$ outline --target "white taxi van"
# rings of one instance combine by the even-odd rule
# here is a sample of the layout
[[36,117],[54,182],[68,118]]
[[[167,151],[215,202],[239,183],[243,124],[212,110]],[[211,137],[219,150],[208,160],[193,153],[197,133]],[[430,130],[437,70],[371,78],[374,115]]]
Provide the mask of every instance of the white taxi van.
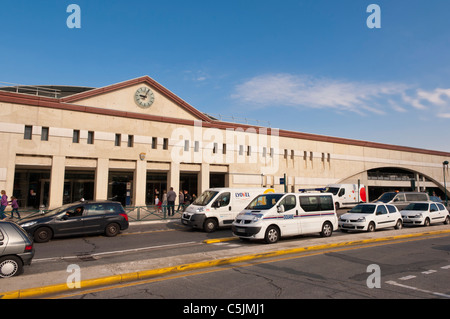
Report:
[[301,194],[295,193],[270,193],[266,194],[261,194],[252,200],[248,206],[238,215],[232,224],[232,230],[234,235],[244,239],[264,239],[266,243],[276,243],[281,237],[298,235],[302,234],[319,233],[324,237],[331,236],[334,229],[338,229],[338,221],[333,200],[332,194],[310,193]]

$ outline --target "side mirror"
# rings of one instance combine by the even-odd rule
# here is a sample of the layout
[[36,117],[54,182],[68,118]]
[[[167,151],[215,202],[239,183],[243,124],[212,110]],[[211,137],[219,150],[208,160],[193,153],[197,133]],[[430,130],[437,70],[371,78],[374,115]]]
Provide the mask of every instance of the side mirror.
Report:
[[218,208],[219,207],[219,203],[220,202],[216,201],[212,203],[211,207],[214,208]]
[[277,212],[279,213],[283,213],[285,211],[284,206],[285,205],[281,205],[277,206]]

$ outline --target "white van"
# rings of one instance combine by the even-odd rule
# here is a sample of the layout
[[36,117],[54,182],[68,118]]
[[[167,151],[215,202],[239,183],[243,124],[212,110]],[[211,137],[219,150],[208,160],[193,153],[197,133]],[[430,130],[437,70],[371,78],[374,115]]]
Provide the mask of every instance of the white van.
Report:
[[213,188],[205,191],[190,205],[186,209],[181,218],[182,224],[205,230],[207,232],[215,231],[219,227],[230,226],[239,212],[241,212],[257,195],[272,192],[273,194],[274,190],[269,188],[247,188],[243,189],[223,188]]
[[332,195],[320,193],[272,193],[259,195],[238,215],[232,226],[233,234],[241,238],[248,239],[263,239],[268,243],[276,243],[281,236],[292,236],[302,234],[319,233],[324,237],[331,236],[333,231],[338,228],[338,219],[336,213]]
[[360,184],[358,190],[358,184],[330,184],[325,187],[324,192],[333,194],[333,198],[335,203],[336,209],[347,207],[353,207],[362,202],[366,202],[366,193],[364,185]]

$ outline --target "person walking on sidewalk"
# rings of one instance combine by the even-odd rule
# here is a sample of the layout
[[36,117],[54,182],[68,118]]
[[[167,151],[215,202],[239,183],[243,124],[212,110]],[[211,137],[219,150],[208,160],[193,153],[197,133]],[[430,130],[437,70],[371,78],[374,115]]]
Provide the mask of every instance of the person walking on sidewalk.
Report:
[[170,189],[168,193],[167,193],[168,211],[168,216],[174,216],[174,209],[176,197],[177,196],[174,190],[173,191],[173,187],[170,187]]
[[5,219],[6,217],[4,213],[6,206],[7,208],[8,203],[7,196],[5,190],[1,190],[0,195],[1,193],[0,206],[0,220]]
[[12,208],[11,214],[11,218],[15,217],[14,216],[14,212],[17,213],[19,219],[21,219],[21,217],[19,211],[18,212],[19,206],[17,202],[17,198],[16,198],[13,196],[11,196],[11,201],[9,202]]

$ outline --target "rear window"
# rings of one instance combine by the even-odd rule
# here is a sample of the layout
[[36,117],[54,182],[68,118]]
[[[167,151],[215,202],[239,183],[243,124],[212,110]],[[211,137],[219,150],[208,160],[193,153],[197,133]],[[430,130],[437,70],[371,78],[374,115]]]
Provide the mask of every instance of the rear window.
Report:
[[428,204],[426,203],[411,203],[404,209],[407,210],[411,210],[424,211],[428,210]]
[[94,204],[90,204],[86,205],[84,209],[86,210],[85,216],[86,215],[99,215],[117,213],[117,214],[121,213],[125,212],[124,211],[121,205],[113,203],[92,203]]
[[317,211],[332,210],[334,209],[333,201],[331,196],[301,196],[299,197],[300,201],[300,204],[302,208],[305,212]]
[[428,199],[427,195],[424,193],[419,193],[417,194],[406,194],[407,201],[427,201]]

